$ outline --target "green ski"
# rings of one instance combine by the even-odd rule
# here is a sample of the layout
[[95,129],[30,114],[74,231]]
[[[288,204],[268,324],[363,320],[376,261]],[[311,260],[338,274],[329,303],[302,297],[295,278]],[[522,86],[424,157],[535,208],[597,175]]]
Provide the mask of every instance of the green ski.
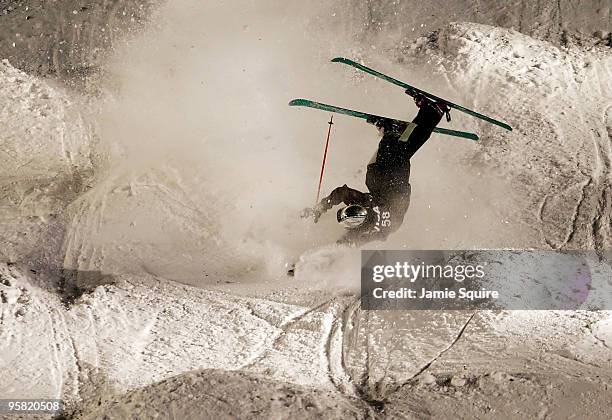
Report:
[[[295,99],[289,102],[289,106],[299,106],[312,108],[347,115],[358,118],[366,119],[371,118],[385,119],[390,120],[391,118],[376,115],[330,105],[304,99]],[[478,140],[479,138],[476,134],[472,133],[440,128],[434,128],[434,132],[441,134],[458,137],[474,140]],[[410,122],[408,124],[415,124]]]
[[439,102],[444,102],[449,107],[468,114],[503,128],[512,132],[512,127],[506,123],[494,119],[469,109],[453,103],[400,81],[356,62],[352,60],[340,57],[336,57],[330,61],[345,64],[366,72],[405,89],[406,93],[414,97],[417,94],[423,95],[432,100]]

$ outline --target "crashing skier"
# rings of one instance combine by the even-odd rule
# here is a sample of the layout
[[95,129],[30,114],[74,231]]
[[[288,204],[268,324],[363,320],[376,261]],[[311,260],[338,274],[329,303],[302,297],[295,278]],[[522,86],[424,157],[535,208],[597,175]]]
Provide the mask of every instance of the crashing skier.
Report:
[[376,240],[386,240],[390,233],[395,232],[402,224],[410,202],[411,187],[409,181],[411,158],[434,132],[449,136],[475,140],[480,138],[473,133],[436,127],[444,114],[450,123],[450,108],[511,131],[512,127],[505,122],[497,120],[436,96],[349,59],[336,57],[331,62],[341,63],[372,75],[404,89],[405,93],[413,97],[420,111],[412,122],[401,121],[304,99],[294,99],[289,102],[289,106],[307,107],[347,115],[365,120],[378,128],[382,136],[377,152],[367,167],[366,182],[369,192],[364,193],[344,185],[333,190],[331,194],[319,202],[315,207],[304,210],[302,217],[313,216],[316,223],[321,215],[335,206],[344,203],[344,207],[337,212],[337,220],[349,230],[338,242],[357,245]]
[[410,203],[411,187],[409,182],[410,170],[410,159],[430,137],[434,129],[449,109],[443,102],[434,102],[422,95],[415,95],[415,103],[420,110],[412,123],[380,117],[370,117],[367,121],[376,126],[382,136],[376,153],[367,167],[366,184],[369,192],[364,193],[344,185],[333,190],[330,195],[324,198],[313,208],[304,209],[303,217],[313,216],[316,223],[322,214],[343,202],[344,207],[337,211],[337,220],[348,230],[338,243],[357,245],[376,240],[384,240],[401,226]]

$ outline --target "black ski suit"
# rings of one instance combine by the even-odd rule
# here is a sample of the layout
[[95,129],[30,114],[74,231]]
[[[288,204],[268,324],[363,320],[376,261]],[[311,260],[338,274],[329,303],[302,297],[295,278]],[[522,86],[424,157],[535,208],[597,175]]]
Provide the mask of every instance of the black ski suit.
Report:
[[389,234],[396,231],[402,224],[410,203],[411,187],[409,182],[410,170],[410,159],[429,138],[433,130],[441,120],[443,113],[431,102],[425,101],[413,121],[415,125],[391,119],[369,120],[367,121],[383,128],[384,132],[376,153],[367,167],[366,182],[369,193],[363,193],[344,185],[335,189],[319,203],[319,209],[325,211],[343,202],[345,205],[358,204],[368,209],[368,214],[364,223],[357,228],[351,229],[337,242],[357,245],[376,240],[386,240]]

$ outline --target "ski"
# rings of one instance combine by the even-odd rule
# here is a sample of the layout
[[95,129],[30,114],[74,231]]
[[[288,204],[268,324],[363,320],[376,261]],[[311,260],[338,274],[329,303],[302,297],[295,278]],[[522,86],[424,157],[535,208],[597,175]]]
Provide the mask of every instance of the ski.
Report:
[[[391,118],[376,115],[363,112],[335,106],[309,100],[303,99],[294,99],[289,102],[289,106],[297,106],[306,107],[342,114],[363,119],[385,119],[390,120]],[[447,129],[441,128],[434,128],[433,132],[440,134],[469,139],[477,141],[479,137],[473,133]],[[396,120],[415,126],[416,124],[400,120]]]
[[336,57],[330,61],[348,65],[382,79],[405,89],[406,93],[414,97],[415,95],[419,94],[425,96],[430,99],[439,102],[444,102],[449,107],[465,113],[472,116],[483,120],[503,128],[512,132],[512,127],[506,123],[497,120],[456,104],[407,84],[368,67],[360,64],[352,60],[340,57]]

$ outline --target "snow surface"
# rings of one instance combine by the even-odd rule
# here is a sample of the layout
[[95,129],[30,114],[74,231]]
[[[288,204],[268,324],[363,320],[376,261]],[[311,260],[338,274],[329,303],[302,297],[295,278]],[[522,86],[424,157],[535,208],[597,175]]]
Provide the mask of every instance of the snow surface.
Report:
[[[199,369],[230,370],[370,401],[388,401],[389,410],[403,409],[403,392],[427,398],[480,381],[484,383],[475,399],[493,404],[498,388],[487,388],[489,381],[508,385],[519,377],[519,392],[537,401],[547,394],[540,382],[549,375],[560,388],[584,373],[596,391],[588,395],[596,408],[612,375],[612,320],[610,312],[362,312],[355,295],[357,251],[334,246],[305,251],[314,245],[311,239],[291,236],[290,219],[278,221],[278,232],[261,228],[246,216],[228,228],[217,219],[225,211],[240,217],[251,204],[259,210],[272,206],[274,194],[265,192],[274,170],[263,168],[258,180],[227,168],[249,164],[248,154],[281,159],[297,152],[281,148],[286,134],[272,129],[269,143],[254,145],[229,164],[221,161],[222,152],[204,160],[210,171],[203,177],[197,159],[186,159],[192,151],[146,141],[171,134],[142,128],[163,128],[164,122],[153,122],[144,109],[142,119],[120,118],[135,105],[133,95],[152,83],[137,70],[122,80],[143,79],[122,92],[128,100],[104,98],[99,114],[83,110],[80,100],[3,62],[0,68],[0,93],[3,152],[9,156],[2,168],[2,259],[11,262],[0,264],[0,394],[4,397],[61,397],[72,403],[101,395],[107,383],[117,393],[142,388]],[[415,161],[413,205],[406,226],[384,246],[458,248],[468,246],[609,249],[611,239],[610,144],[612,97],[612,56],[603,46],[564,48],[505,29],[458,22],[397,52],[395,58],[363,55],[372,66],[396,75],[412,72],[418,85],[490,115],[502,117],[516,128],[511,134],[455,114],[453,127],[474,130],[484,139],[476,145],[435,138]],[[388,94],[391,88],[350,75],[333,80],[342,86]],[[294,283],[281,275],[284,258],[302,254]],[[193,133],[222,117],[210,110],[213,119],[203,123],[189,115],[182,120]],[[253,125],[277,112],[264,98]],[[219,145],[213,132],[207,139],[186,137],[189,145]],[[371,105],[395,109],[405,98],[373,100]],[[219,185],[219,176],[242,179],[244,184]],[[371,145],[355,147],[355,155],[371,152]],[[290,193],[291,174],[278,183]],[[229,151],[242,151],[241,143],[228,141]],[[300,176],[308,171],[302,162],[293,167]],[[235,127],[244,135],[254,128],[248,124]],[[425,62],[434,75],[418,74]],[[471,170],[442,171],[463,164]],[[330,184],[348,173],[330,174]],[[122,131],[134,141],[112,137]],[[150,66],[144,54],[140,69]],[[353,181],[364,174],[351,173]],[[178,106],[172,101],[159,107]],[[189,83],[180,92],[188,95]]]

